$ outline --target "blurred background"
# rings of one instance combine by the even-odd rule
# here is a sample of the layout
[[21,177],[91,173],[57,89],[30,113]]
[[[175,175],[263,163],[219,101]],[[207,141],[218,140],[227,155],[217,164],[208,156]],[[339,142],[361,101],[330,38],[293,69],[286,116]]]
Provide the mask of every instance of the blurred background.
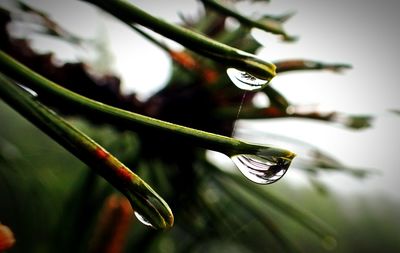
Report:
[[[269,3],[262,1],[238,1],[235,5],[236,10],[249,17],[265,14],[276,15],[291,12],[296,13],[284,25],[286,32],[299,37],[296,42],[284,42],[278,37],[259,30],[251,30],[251,36],[262,45],[255,53],[261,58],[270,61],[290,59],[308,59],[325,62],[350,64],[352,68],[337,73],[325,70],[281,73],[270,84],[294,105],[301,105],[298,110],[323,112],[336,111],[345,114],[372,116],[371,127],[359,129],[348,128],[338,123],[295,118],[263,119],[245,119],[237,121],[234,136],[244,140],[286,148],[299,154],[299,161],[295,161],[283,179],[274,184],[262,187],[288,202],[305,210],[328,224],[336,231],[335,237],[322,240],[308,233],[298,224],[283,217],[278,210],[268,210],[274,222],[301,251],[308,252],[400,252],[397,237],[400,231],[400,198],[398,193],[400,136],[400,105],[397,72],[399,53],[400,35],[396,25],[400,23],[399,10],[400,2],[394,0],[374,1],[322,1],[312,0],[298,1],[276,0]],[[9,252],[49,252],[59,245],[90,241],[91,232],[76,232],[75,239],[67,235],[80,222],[68,223],[79,215],[80,209],[71,203],[79,203],[92,210],[100,210],[112,190],[100,179],[87,195],[84,188],[90,178],[84,165],[4,104],[0,103],[0,222],[14,230],[17,244]],[[138,101],[144,102],[153,96],[174,78],[174,64],[169,54],[109,15],[88,4],[78,1],[24,1],[42,11],[71,33],[92,43],[77,45],[32,31],[32,27],[17,21],[9,26],[10,33],[17,38],[29,38],[32,48],[39,53],[53,52],[58,62],[85,62],[100,74],[113,73],[121,79],[121,93],[128,94],[134,92]],[[125,252],[132,252],[140,244],[155,245],[141,248],[144,252],[283,252],[291,250],[270,245],[271,249],[261,242],[265,237],[257,233],[257,217],[247,217],[233,224],[242,224],[214,242],[198,239],[193,247],[180,246],[187,230],[181,227],[174,228],[171,237],[142,236],[147,232],[129,232]],[[114,152],[124,161],[137,152],[137,137],[105,125],[95,125],[77,116],[68,119],[90,136]],[[150,13],[174,23],[182,23],[182,17],[192,21],[205,12],[200,1],[139,1],[130,1]],[[301,159],[311,151],[318,150],[332,158],[335,169],[305,171]],[[230,158],[208,151],[206,155],[208,160],[227,171],[234,170]],[[254,234],[254,240],[247,239],[248,247],[235,245],[235,236],[240,237],[241,233]],[[175,50],[183,50],[181,46],[156,34],[150,33]],[[238,22],[228,17],[225,28],[233,30],[240,26]],[[267,97],[259,96],[252,101],[263,106],[269,103]],[[355,176],[354,171],[369,171],[364,176]],[[15,5],[12,0],[1,4],[7,7]],[[225,222],[207,217],[215,223]],[[135,222],[130,229],[141,226]]]

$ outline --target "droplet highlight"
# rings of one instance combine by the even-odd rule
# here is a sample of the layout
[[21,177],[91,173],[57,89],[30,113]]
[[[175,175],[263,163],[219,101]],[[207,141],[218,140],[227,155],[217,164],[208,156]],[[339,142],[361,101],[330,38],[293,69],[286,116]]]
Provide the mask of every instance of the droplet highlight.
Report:
[[239,88],[243,90],[249,90],[247,91],[258,90],[263,88],[268,84],[269,80],[266,80],[258,78],[244,71],[241,71],[237,69],[233,68],[228,68],[226,71],[228,76],[233,83]]
[[139,221],[143,224],[147,226],[149,226],[154,228],[154,226],[145,218],[140,214],[139,213],[135,211],[134,214]]
[[231,159],[235,164],[244,176],[253,182],[260,184],[270,184],[275,182],[282,178],[288,169],[291,163],[291,159],[286,158],[282,157],[262,157],[258,155],[250,154],[239,154],[231,157]]

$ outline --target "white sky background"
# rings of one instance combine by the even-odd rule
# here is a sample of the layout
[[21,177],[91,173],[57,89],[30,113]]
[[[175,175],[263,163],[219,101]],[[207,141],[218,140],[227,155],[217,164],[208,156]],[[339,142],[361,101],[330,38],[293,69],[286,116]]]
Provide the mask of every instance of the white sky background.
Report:
[[316,103],[323,107],[351,113],[371,113],[377,117],[373,128],[360,131],[353,131],[330,126],[326,124],[307,121],[288,122],[283,120],[261,126],[264,130],[279,134],[288,135],[312,143],[339,158],[343,163],[357,167],[374,168],[384,173],[362,181],[340,174],[329,174],[323,177],[323,181],[328,183],[334,188],[344,193],[354,192],[368,194],[382,192],[398,198],[398,181],[400,177],[399,167],[400,161],[398,153],[400,149],[400,119],[387,111],[400,106],[398,72],[400,32],[397,26],[400,22],[400,17],[397,12],[400,8],[400,1],[323,1],[319,0],[297,1],[272,1],[270,8],[280,13],[286,10],[296,10],[297,14],[286,25],[287,30],[300,36],[300,40],[293,44],[274,43],[266,44],[260,56],[272,60],[294,57],[315,59],[331,62],[343,62],[352,64],[353,69],[340,74],[325,72],[312,72],[292,73],[279,76],[274,80],[272,85],[284,94],[294,103]]
[[[352,113],[372,114],[378,118],[373,122],[374,127],[366,130],[354,131],[318,122],[294,120],[277,120],[265,122],[251,122],[252,127],[268,132],[289,136],[311,143],[338,158],[346,165],[375,169],[384,173],[360,181],[349,176],[335,173],[329,173],[321,178],[331,187],[344,194],[355,193],[360,194],[383,193],[399,199],[397,192],[397,183],[399,179],[400,149],[400,117],[388,112],[389,109],[400,109],[398,79],[400,52],[398,48],[400,44],[400,14],[400,1],[392,0],[375,1],[369,0],[330,1],[324,0],[306,0],[300,1],[272,0],[270,5],[248,4],[239,6],[239,11],[250,16],[257,14],[280,14],[289,11],[296,11],[296,15],[286,23],[285,27],[289,34],[297,35],[301,38],[295,43],[279,42],[272,37],[260,32],[256,33],[257,37],[264,42],[265,48],[259,52],[260,57],[270,61],[283,59],[300,58],[319,60],[332,63],[350,63],[354,68],[341,74],[337,74],[326,71],[294,72],[277,76],[272,82],[273,86],[288,97],[290,101],[296,104],[317,104],[325,108]],[[51,13],[52,17],[77,35],[94,38],[101,32],[100,27],[104,26],[114,58],[110,64],[115,72],[122,77],[125,91],[137,91],[142,97],[146,97],[163,85],[169,75],[170,61],[166,54],[136,34],[123,24],[101,14],[89,5],[76,1],[38,1],[27,1]],[[186,0],[172,1],[154,0],[150,1],[141,0],[133,2],[153,15],[177,22],[179,12],[194,16],[199,8],[198,2]],[[41,37],[35,39],[34,44],[38,49],[55,51],[58,58],[77,60],[88,56],[82,48],[78,50],[63,43]],[[299,179],[302,175],[292,169],[284,176],[291,182],[305,182]],[[254,140],[270,143],[270,138],[256,135]],[[239,128],[247,123],[242,121]],[[157,69],[156,73],[149,69]]]

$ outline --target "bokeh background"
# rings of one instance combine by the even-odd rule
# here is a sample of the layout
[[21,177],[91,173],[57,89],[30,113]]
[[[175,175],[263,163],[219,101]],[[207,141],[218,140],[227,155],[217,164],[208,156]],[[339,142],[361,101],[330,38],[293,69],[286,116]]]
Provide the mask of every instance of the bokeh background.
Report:
[[[373,115],[372,127],[356,131],[327,123],[301,119],[280,119],[264,121],[238,121],[236,134],[238,138],[275,145],[289,145],[274,135],[285,136],[309,143],[330,154],[347,166],[371,170],[371,174],[362,179],[343,173],[328,171],[319,173],[314,181],[294,166],[289,170],[284,179],[273,185],[267,187],[322,218],[338,230],[337,247],[314,248],[312,239],[305,239],[303,243],[316,251],[332,250],[336,252],[398,252],[400,248],[396,238],[400,231],[400,198],[398,193],[400,136],[400,115],[392,111],[400,109],[398,81],[398,67],[400,36],[398,27],[400,20],[398,13],[400,2],[393,0],[374,1],[370,0],[330,1],[306,0],[302,1],[272,0],[270,4],[240,2],[236,6],[239,11],[250,16],[263,12],[279,14],[294,10],[295,14],[284,26],[290,34],[299,35],[299,40],[293,43],[280,41],[275,37],[260,31],[253,31],[253,36],[265,46],[257,54],[262,58],[268,60],[299,58],[352,64],[353,68],[338,74],[325,71],[312,71],[278,75],[271,84],[292,102],[327,111],[331,109],[348,113]],[[171,75],[172,64],[168,55],[113,18],[80,1],[26,1],[47,13],[71,32],[85,38],[100,41],[104,51],[101,57],[86,47],[77,47],[56,39],[32,33],[24,27],[16,25],[12,29],[15,36],[31,38],[33,48],[41,52],[54,51],[56,58],[65,61],[85,61],[95,65],[100,69],[111,70],[122,78],[123,92],[137,92],[140,99],[144,100],[163,86]],[[2,212],[14,204],[13,199],[26,197],[42,203],[48,201],[43,194],[34,195],[38,185],[44,185],[50,199],[57,198],[59,192],[74,187],[77,170],[68,171],[61,167],[83,166],[76,159],[68,154],[2,103],[0,108],[0,153],[28,171],[36,179],[24,178],[23,171],[15,169],[15,181],[0,180],[0,221],[3,222]],[[197,1],[179,0],[131,1],[152,14],[174,22],[180,22],[180,15],[195,16],[203,10]],[[47,219],[33,209],[26,216],[19,206],[14,214],[20,225],[33,220],[42,221]],[[229,164],[229,159],[210,152],[210,156],[216,163]],[[45,229],[28,243],[38,242],[45,244],[45,239],[36,237],[47,234]],[[43,182],[49,179],[56,181],[56,189],[50,188]],[[84,129],[94,135],[98,132],[81,123]],[[54,168],[57,172],[36,169],[41,167]],[[177,44],[167,41],[171,47],[180,48]],[[238,26],[233,20],[229,20],[231,27]],[[292,233],[301,237],[301,230]],[[104,128],[102,132],[113,131]],[[268,252],[261,248],[259,252]],[[5,167],[0,167],[0,174]]]

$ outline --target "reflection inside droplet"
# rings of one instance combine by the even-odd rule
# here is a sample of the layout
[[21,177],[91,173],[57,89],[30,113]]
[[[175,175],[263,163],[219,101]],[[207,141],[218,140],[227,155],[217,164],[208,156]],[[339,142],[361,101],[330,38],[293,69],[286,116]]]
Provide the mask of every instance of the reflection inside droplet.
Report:
[[290,165],[291,159],[280,157],[261,157],[257,155],[251,154],[239,154],[231,157],[232,160],[242,173],[246,177],[250,180],[256,183],[263,184],[270,184],[275,182],[283,177]]
[[264,88],[268,83],[268,80],[264,80],[256,77],[244,71],[241,71],[237,69],[233,68],[228,68],[226,71],[230,79],[238,88],[251,91],[252,90],[256,90]]
[[143,224],[147,226],[154,227],[149,221],[137,212],[135,210],[134,214],[139,221]]

